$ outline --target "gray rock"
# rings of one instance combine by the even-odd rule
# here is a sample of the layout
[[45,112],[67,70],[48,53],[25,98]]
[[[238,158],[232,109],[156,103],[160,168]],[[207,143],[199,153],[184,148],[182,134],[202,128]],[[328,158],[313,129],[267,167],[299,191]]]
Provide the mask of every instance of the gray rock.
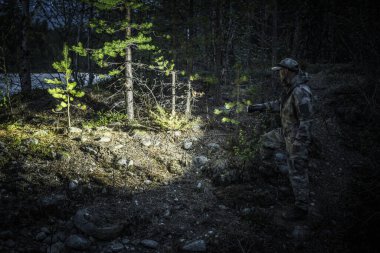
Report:
[[181,131],[174,131],[174,133],[173,133],[175,137],[180,137],[182,135]]
[[201,126],[197,124],[195,125],[193,125],[192,130],[196,132],[200,131],[201,130]]
[[72,180],[71,182],[70,180],[69,186],[69,190],[73,191],[73,190],[77,189],[78,185],[78,180]]
[[193,143],[191,141],[187,140],[186,139],[183,143],[183,149],[188,150],[189,150],[193,147]]
[[197,240],[192,242],[191,242],[187,244],[181,248],[185,251],[196,252],[206,252],[206,242],[203,240]]
[[141,139],[141,144],[146,147],[148,147],[152,145],[152,142],[150,138],[145,138]]
[[119,159],[118,159],[116,163],[118,164],[116,165],[123,166],[127,166],[129,161],[125,158],[121,158]]
[[209,161],[207,157],[203,156],[196,156],[195,158],[194,156],[193,162],[194,166],[199,168],[200,167],[201,167],[207,164],[208,160]]
[[124,227],[123,224],[110,224],[99,226],[98,226],[93,222],[91,213],[86,209],[79,209],[73,218],[75,226],[81,231],[86,234],[95,238],[103,240],[108,240],[113,239],[119,236],[122,231]]
[[123,250],[124,249],[124,245],[122,243],[117,242],[113,243],[110,247],[110,248],[112,251],[113,252],[118,252]]
[[125,245],[130,243],[130,240],[127,238],[123,238],[122,241],[123,244]]
[[69,133],[82,133],[82,129],[75,127],[71,127],[68,129]]
[[38,241],[43,241],[45,238],[46,240],[47,234],[44,232],[40,232],[36,235],[35,239]]
[[62,204],[62,202],[66,200],[66,197],[64,195],[58,194],[57,195],[53,194],[54,195],[46,196],[42,197],[39,201],[41,206],[43,207],[47,207],[56,206]]
[[27,146],[32,145],[37,145],[39,142],[39,140],[35,138],[28,138],[24,140],[23,139],[23,144]]
[[111,142],[111,138],[107,136],[102,136],[104,137],[97,138],[96,141],[104,143]]
[[208,144],[207,145],[207,146],[210,150],[215,151],[219,150],[220,149],[220,145],[216,143],[210,143]]
[[111,149],[114,151],[118,150],[124,147],[124,145],[120,144],[116,145]]
[[287,158],[286,154],[285,154],[281,152],[277,152],[276,154],[275,152],[275,160],[280,162],[281,161],[286,161],[287,159]]
[[91,243],[88,239],[81,235],[76,235],[76,234],[68,237],[65,243],[67,247],[78,250],[84,250],[90,247]]
[[153,240],[152,240],[147,239],[143,240],[139,243],[142,243],[140,244],[148,248],[156,249],[159,245],[159,243]]
[[48,247],[46,252],[49,253],[59,253],[63,252],[65,247],[64,243],[60,242],[57,242],[52,245],[50,246],[52,247]]

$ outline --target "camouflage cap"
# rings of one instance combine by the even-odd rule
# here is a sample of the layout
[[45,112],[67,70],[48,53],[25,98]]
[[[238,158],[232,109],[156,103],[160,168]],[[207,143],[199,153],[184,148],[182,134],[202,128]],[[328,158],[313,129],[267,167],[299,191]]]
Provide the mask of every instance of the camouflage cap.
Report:
[[272,67],[273,72],[274,71],[277,71],[284,68],[290,70],[294,72],[297,72],[299,70],[299,66],[298,62],[290,58],[286,58],[284,59],[274,67]]

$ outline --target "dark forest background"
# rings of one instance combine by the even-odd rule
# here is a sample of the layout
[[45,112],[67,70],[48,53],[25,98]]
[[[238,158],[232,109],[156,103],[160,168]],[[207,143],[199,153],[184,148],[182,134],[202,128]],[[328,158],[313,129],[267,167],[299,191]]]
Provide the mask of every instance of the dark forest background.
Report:
[[[358,1],[328,0],[312,1],[290,1],[276,0],[268,1],[188,0],[184,1],[174,0],[145,1],[146,8],[133,11],[133,19],[155,24],[152,29],[153,43],[173,59],[177,67],[192,72],[209,72],[224,84],[230,83],[235,74],[234,66],[239,65],[244,71],[249,73],[275,63],[284,57],[294,57],[304,64],[317,63],[349,63],[354,62],[357,67],[369,74],[376,74],[379,65],[380,43],[380,22],[378,17],[380,9],[377,1],[366,0]],[[93,47],[102,43],[108,37],[98,33],[88,26],[88,20],[99,18],[111,20],[121,13],[113,11],[105,12],[93,7],[88,1],[42,0],[27,1],[3,0],[0,4],[0,53],[8,72],[19,72],[24,58],[29,56],[31,72],[44,72],[52,70],[51,63],[59,57],[64,42],[73,45],[81,41],[85,46]],[[90,61],[77,57],[75,61],[77,71],[100,72]],[[28,40],[27,48],[22,49],[22,42],[27,32]]]

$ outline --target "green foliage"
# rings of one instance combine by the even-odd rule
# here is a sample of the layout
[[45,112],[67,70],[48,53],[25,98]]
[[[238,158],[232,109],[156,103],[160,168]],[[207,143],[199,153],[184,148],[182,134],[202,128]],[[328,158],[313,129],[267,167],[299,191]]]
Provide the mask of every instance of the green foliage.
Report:
[[244,161],[248,161],[252,159],[258,154],[259,148],[259,138],[256,136],[251,136],[249,141],[248,137],[247,139],[247,134],[241,129],[240,128],[237,138],[235,138],[236,142],[232,148],[233,150],[234,155],[238,157],[242,160]]
[[[59,145],[60,141],[58,141],[57,135],[53,132],[46,128],[41,129],[41,127],[23,123],[14,122],[12,123],[5,123],[0,125],[0,141],[4,143],[7,148],[8,152],[0,159],[0,168],[5,165],[11,160],[18,159],[21,157],[35,158],[46,159],[54,159],[54,153],[60,152],[61,148]],[[41,135],[36,134],[43,129],[45,134]],[[35,139],[35,142],[28,141],[32,138]]]
[[173,116],[171,113],[166,112],[164,108],[160,106],[156,106],[156,111],[150,111],[150,115],[153,121],[160,129],[165,130],[185,130],[191,128],[191,127],[194,122],[190,121],[186,116],[177,114]]
[[[72,74],[71,65],[71,59],[69,56],[69,48],[65,43],[63,51],[63,61],[54,62],[53,66],[59,73],[63,73],[65,77],[64,81],[55,78],[53,79],[44,79],[47,84],[57,85],[59,87],[48,89],[48,93],[58,101],[58,105],[56,107],[56,111],[60,111],[66,108],[69,122],[69,128],[70,126],[70,108],[71,104],[74,100],[74,98],[79,98],[84,96],[85,94],[84,92],[77,89],[76,88],[77,85],[76,82],[71,82],[70,78]],[[86,105],[80,104],[82,103],[77,103],[76,106],[84,111],[86,109]]]
[[106,126],[110,124],[110,123],[121,122],[122,122],[128,119],[128,117],[126,114],[118,112],[98,112],[95,119],[85,122],[82,123],[83,127],[93,128],[95,127]]
[[221,120],[222,123],[230,123],[234,125],[239,125],[240,123],[238,120],[233,118],[227,117],[225,116],[230,116],[232,111],[236,112],[236,114],[241,114],[239,113],[245,112],[247,106],[252,104],[250,100],[243,100],[243,102],[229,102],[225,103],[224,108],[218,108],[214,110],[214,114],[217,115],[224,116]]

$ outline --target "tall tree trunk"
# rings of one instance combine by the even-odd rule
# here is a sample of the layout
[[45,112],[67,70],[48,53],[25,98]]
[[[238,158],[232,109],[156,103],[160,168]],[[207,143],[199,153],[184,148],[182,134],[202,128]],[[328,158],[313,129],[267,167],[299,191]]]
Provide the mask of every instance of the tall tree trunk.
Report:
[[293,45],[291,55],[292,57],[297,58],[297,57],[299,54],[299,48],[301,27],[300,22],[300,15],[299,11],[298,11],[295,16],[295,26],[293,38]]
[[[93,82],[94,76],[94,75],[92,72],[92,61],[89,53],[87,56],[87,67],[88,81],[88,85],[91,86]],[[92,34],[92,28],[89,26],[88,25],[87,32],[87,48],[91,48]],[[90,9],[90,15],[89,19],[92,20],[94,14],[93,11],[93,7],[91,4]]]
[[[125,86],[127,113],[128,116],[130,120],[134,120],[134,108],[133,87],[133,83],[132,62],[132,50],[130,45],[129,44],[126,48],[125,63],[125,76],[126,74]],[[132,38],[131,37],[131,9],[128,5],[126,11],[126,20],[128,24],[128,26],[126,29],[126,39]]]
[[30,92],[32,88],[31,81],[30,60],[29,39],[30,21],[29,0],[22,0],[22,20],[21,43],[21,52],[20,67],[20,71],[19,76],[20,74],[21,91],[25,94]]
[[217,79],[217,82],[212,88],[215,98],[216,103],[219,103],[221,99],[221,72],[222,68],[221,64],[222,60],[222,48],[221,44],[222,36],[221,37],[222,29],[221,30],[222,23],[222,19],[221,10],[222,0],[215,0],[214,8],[213,13],[213,23],[212,21],[213,30],[212,28],[213,34],[213,42],[214,64],[214,75]]
[[272,22],[272,58],[272,66],[273,66],[277,63],[278,59],[277,55],[278,49],[278,5],[277,0],[273,0]]
[[174,71],[171,72],[172,76],[172,108],[171,115],[174,116],[175,116],[176,112],[175,107],[176,109],[176,72]]

